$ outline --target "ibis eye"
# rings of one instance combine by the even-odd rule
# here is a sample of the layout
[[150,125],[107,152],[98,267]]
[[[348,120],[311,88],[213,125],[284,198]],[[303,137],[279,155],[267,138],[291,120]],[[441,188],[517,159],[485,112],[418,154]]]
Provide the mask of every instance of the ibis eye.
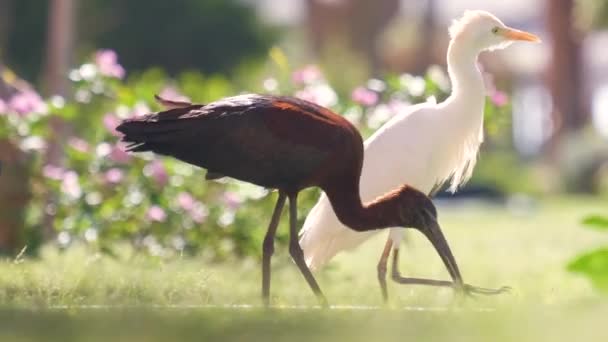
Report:
[[494,34],[497,34],[499,30],[499,28],[498,27],[494,27],[492,30],[493,35]]

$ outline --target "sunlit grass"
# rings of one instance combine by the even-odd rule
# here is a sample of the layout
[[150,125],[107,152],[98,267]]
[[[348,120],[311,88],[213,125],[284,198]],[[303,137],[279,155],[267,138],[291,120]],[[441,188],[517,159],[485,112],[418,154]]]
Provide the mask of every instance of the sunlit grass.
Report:
[[[173,340],[192,338],[223,340],[333,340],[367,341],[374,338],[426,340],[437,339],[462,341],[561,340],[599,340],[608,314],[608,298],[595,291],[587,280],[565,270],[566,263],[581,251],[608,244],[606,235],[582,228],[579,221],[584,215],[606,211],[605,202],[587,198],[566,198],[535,203],[517,202],[506,207],[474,204],[440,206],[440,220],[467,283],[487,287],[512,286],[512,293],[500,296],[461,300],[448,289],[426,288],[390,284],[391,308],[369,310],[335,309],[328,312],[314,309],[280,310],[210,308],[205,306],[260,305],[260,269],[256,260],[234,260],[220,265],[196,258],[165,260],[133,255],[128,251],[116,258],[94,254],[82,247],[63,252],[51,248],[44,249],[40,259],[8,260],[0,264],[0,301],[5,308],[0,313],[0,340],[26,340],[45,336],[47,340],[83,340],[104,340],[111,337],[126,341]],[[332,305],[380,307],[381,303],[375,268],[386,234],[382,233],[354,253],[342,253],[327,267],[316,275]],[[310,307],[316,305],[315,299],[284,250],[278,247],[273,266],[272,300],[276,305]],[[447,273],[429,243],[412,231],[402,249],[401,271],[403,275],[448,279]]]

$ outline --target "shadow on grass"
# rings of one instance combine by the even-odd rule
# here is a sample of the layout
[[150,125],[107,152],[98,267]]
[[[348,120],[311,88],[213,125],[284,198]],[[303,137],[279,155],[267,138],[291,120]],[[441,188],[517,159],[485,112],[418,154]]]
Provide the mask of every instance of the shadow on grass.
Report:
[[0,341],[130,341],[292,341],[346,341],[350,342],[389,341],[547,341],[608,341],[608,331],[600,328],[608,314],[606,305],[594,305],[583,309],[571,308],[567,310],[533,310],[503,309],[494,311],[482,310],[426,310],[410,309],[402,310],[368,309],[364,310],[348,308],[324,310],[316,309],[295,309],[229,308],[225,307],[205,308],[138,308],[94,307],[76,309],[70,308],[34,310],[0,309]]
[[[68,309],[20,310],[6,309],[0,310],[0,341],[28,341],[32,340],[59,341],[181,341],[189,340],[216,341],[360,341],[395,339],[413,333],[418,338],[430,337],[436,330],[430,327],[439,315],[443,317],[452,316],[456,313],[429,311],[364,310],[347,308],[330,310],[310,309],[216,308],[193,309],[189,308],[121,308],[97,307],[93,309]],[[411,326],[412,320],[417,322]]]

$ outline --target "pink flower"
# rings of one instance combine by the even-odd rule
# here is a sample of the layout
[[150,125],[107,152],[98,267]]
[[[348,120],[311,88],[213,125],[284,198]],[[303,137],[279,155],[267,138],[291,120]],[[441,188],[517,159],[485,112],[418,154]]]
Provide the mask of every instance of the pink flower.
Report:
[[115,145],[114,145],[111,150],[109,156],[110,160],[115,161],[113,162],[125,164],[129,163],[131,159],[131,155],[126,152],[125,150],[124,143],[119,143]]
[[233,210],[236,210],[240,205],[243,201],[241,197],[235,192],[229,191],[228,191],[223,194],[222,199],[225,205],[229,208]]
[[82,195],[82,191],[79,182],[78,174],[74,171],[70,171],[65,172],[63,176],[61,187],[61,191],[73,199],[78,199]]
[[328,85],[324,83],[320,83],[318,84],[310,85],[301,90],[296,92],[295,96],[299,98],[307,101],[312,102],[324,107],[330,107],[335,105],[338,100],[337,95],[333,89]]
[[183,210],[188,211],[192,210],[194,206],[195,202],[194,198],[188,193],[186,192],[180,192],[177,197],[177,201],[179,205]]
[[64,173],[64,169],[54,165],[48,164],[43,167],[42,172],[43,176],[50,179],[55,180],[61,180],[63,177]]
[[395,113],[394,112],[389,105],[385,104],[380,104],[375,107],[371,111],[367,117],[367,124],[370,128],[375,129],[379,128],[383,124],[389,120]]
[[155,206],[150,207],[146,215],[149,220],[159,222],[164,222],[166,219],[166,213],[163,209],[158,206],[154,205]]
[[116,116],[114,114],[108,113],[104,115],[103,120],[103,124],[106,129],[110,133],[115,136],[121,136],[121,133],[120,133],[116,131],[116,127],[120,124],[121,120]]
[[185,96],[178,91],[176,87],[170,86],[165,86],[161,91],[159,95],[161,97],[165,99],[169,99],[173,101],[175,101],[190,102],[191,100],[186,96]]
[[111,184],[117,184],[121,182],[124,177],[124,175],[123,171],[117,168],[112,168],[105,173],[104,177],[106,182],[110,183]]
[[82,139],[74,137],[72,137],[68,140],[68,144],[74,149],[80,152],[84,153],[88,152],[90,147],[88,143]]
[[19,145],[20,149],[24,151],[42,151],[46,149],[47,147],[47,142],[39,136],[29,136],[25,138],[23,138],[23,139]]
[[40,96],[34,90],[27,90],[23,91],[16,94],[9,100],[8,105],[9,109],[21,115],[28,114],[34,112],[41,113],[45,113],[47,109],[46,105]]
[[353,90],[351,96],[352,100],[357,103],[363,106],[371,106],[375,105],[378,101],[379,97],[377,93],[364,87],[358,87]]
[[189,212],[192,219],[195,223],[199,223],[199,224],[204,222],[208,216],[208,210],[206,206],[199,202],[197,202],[195,206]]
[[322,74],[318,67],[314,65],[308,65],[293,72],[292,76],[292,80],[294,84],[299,86],[313,83],[323,78]]
[[105,76],[110,77],[121,79],[125,76],[125,71],[123,67],[118,63],[118,57],[115,51],[107,49],[103,49],[98,51],[95,55],[95,63],[101,74]]
[[296,97],[306,101],[312,102],[314,103],[316,99],[313,93],[307,89],[297,91],[294,95]]
[[151,113],[151,111],[149,107],[144,103],[138,102],[133,109],[132,114],[134,116],[140,116],[145,115]]
[[164,186],[168,181],[168,174],[164,166],[160,160],[155,160],[150,163],[144,168],[144,174],[149,177],[152,177],[160,186]]
[[7,112],[8,108],[5,102],[1,99],[0,100],[0,115],[3,114],[5,114]]
[[[483,75],[484,84],[486,89],[486,95],[489,96],[491,101],[495,106],[500,107],[505,106],[509,101],[508,95],[504,92],[497,89],[495,84],[494,77],[491,73],[484,72]],[[484,69],[479,64],[480,70]]]
[[490,97],[490,98],[492,102],[495,106],[500,107],[505,106],[509,101],[508,95],[504,92],[497,90],[493,92],[493,93]]
[[196,223],[203,223],[208,215],[208,211],[206,207],[201,203],[195,200],[192,195],[186,192],[180,192],[177,197],[177,202],[180,208],[190,215],[191,219]]

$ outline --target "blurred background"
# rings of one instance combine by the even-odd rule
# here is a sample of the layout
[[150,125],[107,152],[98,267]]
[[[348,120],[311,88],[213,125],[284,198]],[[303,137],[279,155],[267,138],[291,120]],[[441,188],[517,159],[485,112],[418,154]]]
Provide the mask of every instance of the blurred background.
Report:
[[[432,98],[442,100],[450,91],[444,64],[449,37],[446,28],[467,9],[483,9],[494,13],[508,25],[542,36],[543,44],[516,44],[502,52],[482,54],[480,60],[487,82],[486,138],[473,179],[456,197],[443,193],[438,196],[450,202],[470,198],[527,211],[546,199],[584,194],[602,202],[608,195],[608,0],[518,0],[489,2],[480,0],[173,0],[149,0],[144,3],[133,0],[0,0],[0,250],[7,255],[35,254],[46,242],[63,250],[75,245],[115,256],[117,246],[126,245],[137,252],[162,257],[189,254],[220,260],[235,256],[257,258],[274,197],[263,189],[235,182],[203,182],[203,173],[183,163],[147,155],[134,157],[124,153],[113,130],[120,119],[158,109],[153,102],[153,93],[204,102],[243,92],[285,93],[315,101],[347,116],[367,136],[405,106]],[[316,199],[319,191],[310,189],[302,196],[300,222]]]

